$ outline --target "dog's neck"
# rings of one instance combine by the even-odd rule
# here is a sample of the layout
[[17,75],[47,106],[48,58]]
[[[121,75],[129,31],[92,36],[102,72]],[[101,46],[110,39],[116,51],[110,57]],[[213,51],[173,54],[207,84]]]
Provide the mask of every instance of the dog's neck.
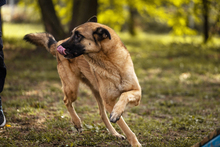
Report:
[[112,70],[123,70],[123,68],[125,65],[127,60],[130,56],[129,52],[127,50],[124,45],[119,45],[115,46],[111,49],[103,49],[96,53],[92,53],[86,54],[84,55],[87,61],[93,65],[98,66],[101,68],[111,71]]
[[84,56],[87,61],[90,65],[90,67],[96,71],[99,75],[108,79],[120,82],[121,81],[121,77],[120,73],[122,73],[121,70],[123,70],[123,67],[126,63],[126,59],[129,54],[128,55],[127,50],[125,53],[125,49],[121,49],[124,50],[123,53],[119,53],[123,51],[120,51],[114,50],[114,52],[108,52],[108,53],[101,51],[97,53],[94,53],[84,54]]

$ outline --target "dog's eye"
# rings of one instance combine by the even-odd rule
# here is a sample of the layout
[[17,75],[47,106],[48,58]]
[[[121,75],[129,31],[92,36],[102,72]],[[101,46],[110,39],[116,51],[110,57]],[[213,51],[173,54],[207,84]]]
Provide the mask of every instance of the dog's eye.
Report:
[[80,41],[82,37],[79,33],[76,33],[74,36],[74,38],[76,41]]

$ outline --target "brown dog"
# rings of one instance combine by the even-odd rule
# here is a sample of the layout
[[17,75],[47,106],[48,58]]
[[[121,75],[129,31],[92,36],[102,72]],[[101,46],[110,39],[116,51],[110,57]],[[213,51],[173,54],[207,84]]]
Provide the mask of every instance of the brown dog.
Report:
[[[82,127],[80,119],[71,104],[76,100],[79,82],[82,82],[89,86],[97,101],[99,108],[101,117],[105,125],[112,135],[124,139],[125,137],[121,135],[114,129],[106,115],[105,108],[110,114],[110,121],[118,124],[126,136],[129,142],[133,146],[141,146],[135,134],[133,133],[125,122],[121,115],[125,109],[126,105],[131,104],[136,106],[140,103],[141,95],[141,88],[135,73],[132,61],[129,53],[117,34],[112,29],[107,26],[97,23],[97,17],[93,17],[87,22],[77,27],[72,31],[72,35],[67,39],[56,42],[53,36],[47,33],[43,33],[27,34],[24,39],[36,45],[45,47],[50,53],[56,56],[58,64],[57,67],[60,78],[62,83],[64,95],[64,102],[70,114],[76,129],[81,132]],[[120,99],[116,101],[118,97]]]

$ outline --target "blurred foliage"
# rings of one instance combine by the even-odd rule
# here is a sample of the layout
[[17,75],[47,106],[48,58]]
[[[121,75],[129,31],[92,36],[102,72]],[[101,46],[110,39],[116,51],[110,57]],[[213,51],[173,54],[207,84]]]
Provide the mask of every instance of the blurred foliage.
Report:
[[[143,0],[119,0],[98,0],[98,21],[108,25],[117,31],[127,30],[127,25],[130,19],[129,9],[131,8],[135,10],[135,14],[134,23],[136,27],[141,30],[153,20],[154,22],[164,24],[168,28],[172,28],[171,33],[177,35],[194,35],[201,31],[203,20],[202,14],[203,12],[202,0],[148,0],[149,1]],[[70,22],[74,0],[53,0],[53,1],[57,14],[61,20],[61,22],[65,27]],[[215,28],[220,28],[220,22],[219,18],[220,12],[220,1],[216,0],[208,0],[208,6],[210,10],[209,14],[210,14],[209,22],[211,25],[211,33],[215,33],[220,30]],[[24,0],[19,2],[19,6],[27,7],[26,6],[34,8],[37,11],[34,13],[39,13],[37,1],[29,0]],[[190,26],[190,23],[194,25]]]
[[57,13],[58,17],[60,17],[62,25],[63,24],[68,24],[68,22],[70,22],[72,11],[73,5],[73,0],[53,0],[53,2],[55,6],[55,10]]
[[[28,17],[28,19],[34,19],[32,18],[40,19],[40,9],[38,5],[38,1],[28,0],[22,0],[21,2],[20,0],[18,6],[22,8],[24,11],[23,17],[24,16]],[[25,19],[27,20],[24,20],[24,22],[28,22],[30,20]],[[35,21],[37,20],[32,20]]]
[[98,0],[99,5],[98,16],[98,21],[101,23],[107,24],[112,27],[116,30],[119,31],[128,18],[129,17],[128,10],[127,6],[125,5],[127,2],[127,0],[119,0],[121,1],[113,0]]
[[[160,23],[164,23],[168,25],[168,26],[172,28],[172,33],[176,35],[193,35],[197,34],[195,27],[190,28],[189,21],[195,24],[200,24],[200,27],[203,21],[202,16],[203,11],[202,4],[202,0],[174,0],[176,1],[170,0],[147,0],[149,1],[141,0],[135,0],[131,1],[127,0],[123,0],[119,1],[115,0],[98,0],[100,6],[98,12],[99,12],[98,16],[100,23],[104,23],[109,25],[116,30],[121,30],[122,26],[130,20],[128,12],[130,7],[134,8],[137,12],[137,16],[141,16],[141,19],[154,18]],[[210,0],[209,3],[209,9],[211,10],[210,14],[210,23],[215,23],[219,16],[220,12],[220,1]],[[217,27],[220,27],[219,23]]]
[[[198,20],[196,13],[193,13],[193,9],[188,6],[190,2],[190,0],[178,0],[174,1],[170,0],[165,1],[163,0],[152,0],[148,1],[140,0],[129,1],[123,0],[119,2],[117,0],[117,7],[109,7],[110,3],[116,5],[116,0],[109,0],[107,1],[103,0],[99,0],[99,3],[104,6],[102,7],[100,6],[99,14],[98,17],[100,18],[99,21],[105,23],[107,22],[110,26],[113,26],[112,23],[115,25],[115,22],[110,20],[117,20],[118,23],[121,27],[129,18],[128,14],[127,16],[128,7],[132,7],[136,9],[139,15],[141,15],[142,19],[146,18],[147,17],[156,17],[157,21],[167,23],[168,25],[169,26],[173,28],[173,33],[176,35],[182,35],[186,34],[189,35],[195,35],[196,31],[189,28],[187,23],[189,15],[195,15],[193,16],[197,18],[196,20]],[[197,4],[200,1],[195,0],[193,3]],[[123,11],[117,8],[123,8],[124,11]],[[103,20],[107,18],[109,19],[107,20]],[[108,21],[112,21],[109,24]],[[119,7],[119,3],[120,5],[122,7]],[[113,12],[111,13],[106,13],[108,12]],[[119,10],[119,14],[118,12],[117,10]],[[118,25],[116,29],[117,31]],[[111,17],[114,16],[113,18]]]

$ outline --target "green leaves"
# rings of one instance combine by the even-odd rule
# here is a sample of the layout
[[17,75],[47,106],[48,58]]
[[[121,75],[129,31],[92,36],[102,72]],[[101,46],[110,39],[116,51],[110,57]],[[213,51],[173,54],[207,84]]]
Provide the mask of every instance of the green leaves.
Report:
[[67,25],[70,22],[71,18],[71,14],[73,6],[73,0],[53,0],[54,5],[56,12],[58,16],[61,20],[61,22],[63,25]]
[[98,0],[99,5],[98,12],[98,22],[109,25],[111,27],[117,31],[120,31],[121,29],[121,28],[128,18],[128,11],[126,10],[127,5],[127,1],[125,0],[115,1],[117,0]]

